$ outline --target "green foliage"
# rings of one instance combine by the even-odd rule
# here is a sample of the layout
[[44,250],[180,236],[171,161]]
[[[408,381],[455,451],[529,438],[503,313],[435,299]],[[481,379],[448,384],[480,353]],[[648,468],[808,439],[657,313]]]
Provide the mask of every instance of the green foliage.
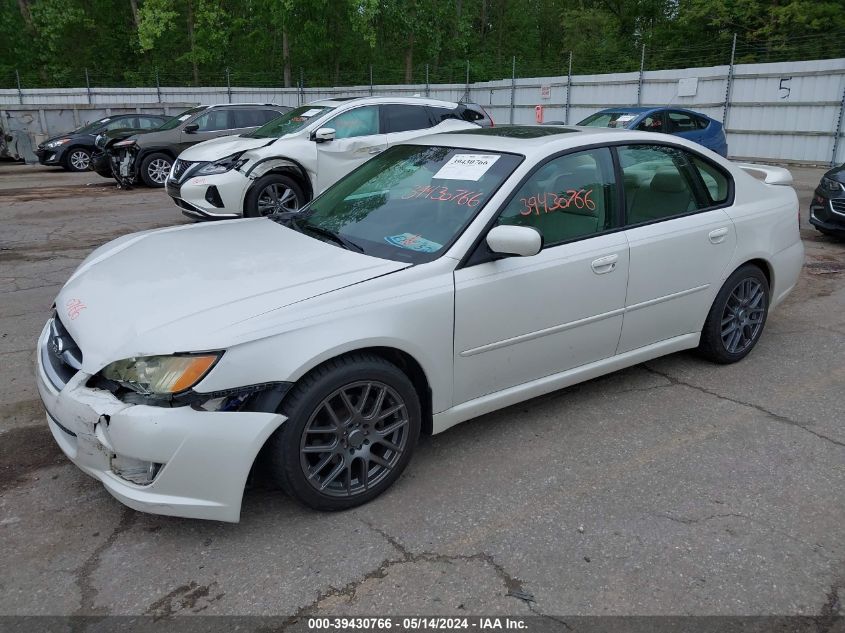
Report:
[[734,32],[738,35],[737,62],[845,57],[845,11],[840,0],[0,0],[0,87],[15,87],[15,69],[20,71],[23,86],[84,86],[86,68],[92,85],[152,85],[157,75],[162,85],[225,85],[227,67],[234,85],[282,85],[286,60],[292,83],[303,77],[307,86],[368,84],[371,65],[376,83],[424,82],[427,72],[431,82],[464,83],[468,64],[471,81],[510,78],[514,56],[518,76],[558,75],[566,71],[570,50],[576,74],[638,70],[643,45],[647,69],[727,64]]

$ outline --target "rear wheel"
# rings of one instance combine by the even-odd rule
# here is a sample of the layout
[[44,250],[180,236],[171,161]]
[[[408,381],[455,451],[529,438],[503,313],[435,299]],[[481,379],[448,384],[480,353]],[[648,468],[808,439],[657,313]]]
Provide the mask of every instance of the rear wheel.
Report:
[[78,172],[88,171],[91,166],[91,153],[87,150],[80,147],[76,147],[69,150],[65,160],[65,166],[69,171]]
[[244,217],[260,217],[279,212],[294,212],[301,208],[306,202],[303,190],[299,183],[291,177],[282,174],[272,173],[260,178],[247,194],[244,205]]
[[757,343],[765,326],[770,299],[769,283],[760,268],[752,264],[746,264],[738,269],[728,278],[714,301],[702,331],[699,350],[702,355],[715,362],[725,364],[736,362],[748,355]]
[[159,188],[163,187],[168,176],[173,162],[171,157],[162,153],[153,153],[143,159],[139,172],[142,180],[147,187]]
[[296,385],[283,403],[281,412],[289,418],[270,440],[271,472],[281,486],[302,503],[319,510],[340,510],[354,507],[375,498],[395,482],[409,462],[419,435],[421,418],[419,398],[409,379],[398,367],[379,357],[367,354],[353,354],[329,362],[311,372]]

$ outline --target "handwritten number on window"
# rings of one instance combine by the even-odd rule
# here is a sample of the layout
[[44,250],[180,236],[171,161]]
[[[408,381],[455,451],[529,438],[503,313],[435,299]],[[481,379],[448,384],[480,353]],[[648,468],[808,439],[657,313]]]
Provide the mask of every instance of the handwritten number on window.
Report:
[[477,192],[464,189],[458,189],[454,192],[444,186],[418,185],[410,192],[402,197],[402,199],[415,199],[419,198],[437,201],[449,201],[461,206],[476,207],[480,202],[484,192]]
[[564,193],[544,192],[525,198],[520,199],[524,207],[519,213],[524,216],[537,215],[566,209],[571,206],[578,209],[586,209],[593,212],[596,208],[596,203],[590,198],[594,190],[568,190]]

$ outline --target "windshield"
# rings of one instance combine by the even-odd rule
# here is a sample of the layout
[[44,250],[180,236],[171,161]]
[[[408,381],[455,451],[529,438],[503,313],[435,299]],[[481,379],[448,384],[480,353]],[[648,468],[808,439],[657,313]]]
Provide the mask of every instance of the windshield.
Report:
[[598,127],[619,128],[627,128],[631,122],[639,116],[637,113],[621,112],[599,112],[588,117],[577,124],[580,126]]
[[298,131],[303,128],[312,120],[334,109],[334,106],[311,106],[307,105],[296,108],[269,122],[250,133],[241,135],[245,137],[260,138],[278,138],[284,135]]
[[522,156],[486,151],[435,146],[398,145],[386,150],[341,180],[312,202],[294,223],[294,227],[318,237],[329,232],[349,243],[356,249],[369,255],[402,262],[421,263],[438,258],[462,232],[522,160]]
[[176,128],[193,115],[206,109],[206,106],[201,106],[199,107],[191,108],[170,119],[156,129],[160,131],[168,130]]
[[91,133],[97,130],[105,124],[109,122],[112,119],[108,118],[101,119],[85,125],[81,127],[74,130],[74,133],[82,134]]

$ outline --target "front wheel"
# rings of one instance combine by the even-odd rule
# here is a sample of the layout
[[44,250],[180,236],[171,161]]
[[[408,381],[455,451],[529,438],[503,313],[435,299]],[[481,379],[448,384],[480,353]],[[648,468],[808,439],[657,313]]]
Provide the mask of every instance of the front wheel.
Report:
[[81,172],[88,171],[91,166],[91,154],[88,150],[78,147],[69,150],[66,160],[66,166],[69,171],[76,172]]
[[702,331],[699,350],[704,357],[721,364],[725,364],[737,362],[749,354],[759,340],[765,325],[770,301],[770,291],[768,281],[760,268],[751,264],[746,264],[735,271],[727,280],[718,294],[711,308]]
[[279,212],[294,212],[301,208],[306,202],[304,192],[298,182],[292,178],[282,174],[272,173],[259,178],[246,196],[243,213],[244,217],[260,217]]
[[297,383],[281,407],[281,412],[288,418],[270,440],[269,447],[271,472],[283,489],[302,503],[318,510],[342,510],[368,502],[383,492],[397,480],[409,462],[419,436],[421,419],[419,398],[410,380],[399,368],[382,358],[367,354],[352,354],[329,362],[313,371]]
[[142,180],[147,187],[159,188],[163,187],[168,176],[172,165],[172,160],[168,155],[161,153],[154,153],[144,158],[141,164],[139,172]]

